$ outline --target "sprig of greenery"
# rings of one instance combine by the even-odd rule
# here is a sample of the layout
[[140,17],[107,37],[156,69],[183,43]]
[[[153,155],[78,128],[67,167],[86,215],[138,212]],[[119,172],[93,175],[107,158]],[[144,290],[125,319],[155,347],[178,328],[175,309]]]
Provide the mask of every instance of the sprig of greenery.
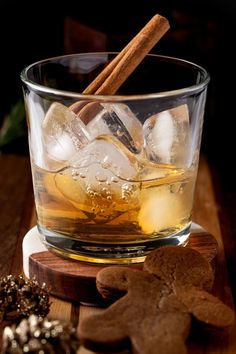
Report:
[[23,100],[20,99],[11,109],[8,115],[6,115],[1,128],[0,131],[0,149],[4,146],[8,145],[13,142],[13,141],[26,135],[27,131],[26,126],[25,114],[25,110]]

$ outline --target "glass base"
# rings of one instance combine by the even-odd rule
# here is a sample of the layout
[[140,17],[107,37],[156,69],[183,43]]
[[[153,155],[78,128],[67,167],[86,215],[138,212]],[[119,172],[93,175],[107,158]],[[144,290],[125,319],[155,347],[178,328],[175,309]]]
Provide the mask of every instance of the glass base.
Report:
[[188,242],[190,231],[190,223],[186,228],[175,234],[168,237],[158,238],[147,241],[138,242],[126,244],[106,244],[104,243],[95,245],[88,242],[83,242],[74,238],[70,238],[46,230],[38,226],[39,231],[43,242],[49,250],[59,255],[70,259],[92,263],[103,264],[127,264],[143,262],[147,254],[154,249],[159,247],[168,245],[185,246]]

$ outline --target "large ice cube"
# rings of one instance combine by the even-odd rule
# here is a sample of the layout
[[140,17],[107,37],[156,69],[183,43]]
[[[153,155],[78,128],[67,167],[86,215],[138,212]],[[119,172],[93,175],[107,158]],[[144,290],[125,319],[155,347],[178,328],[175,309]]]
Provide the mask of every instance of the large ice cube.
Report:
[[109,169],[117,176],[124,179],[133,179],[136,175],[140,165],[138,160],[135,155],[128,150],[117,138],[111,135],[100,135],[95,139],[83,148],[78,151],[69,162],[70,165],[74,167],[81,167],[88,166],[94,163],[98,163],[105,169]]
[[131,152],[136,153],[140,153],[143,147],[144,142],[142,129],[142,125],[140,122],[127,105],[119,103],[115,103],[111,104],[107,103],[101,103],[100,106],[100,110],[97,110],[96,116],[91,120],[89,122],[86,127],[89,132],[94,138],[100,135],[107,134],[113,135],[123,143]]
[[173,164],[179,167],[184,167],[187,163],[188,156],[189,122],[189,117],[188,108],[186,104],[158,113],[152,116],[146,120],[143,126],[143,129],[145,141],[145,152],[149,160],[159,163]]
[[161,186],[155,189],[155,191],[148,189],[144,191],[141,197],[141,207],[138,216],[138,221],[141,228],[143,232],[148,233],[156,233],[164,231],[164,230],[173,228],[179,224],[180,220],[184,220],[186,217],[186,208],[181,197],[175,194],[170,192],[169,185],[165,186]]
[[29,145],[31,153],[31,158],[33,163],[42,168],[46,167],[45,166],[44,158],[43,153],[42,134],[41,127],[41,123],[44,117],[44,111],[39,97],[33,92],[30,92],[25,95],[25,99],[27,103],[26,108],[27,106],[27,114],[31,117],[29,122]]
[[89,133],[88,133],[84,124],[76,114],[60,103],[54,102],[50,107],[46,114],[42,124],[43,139],[46,153],[46,159],[48,163],[49,167],[54,165],[58,167],[62,163],[72,158],[81,147],[87,144],[90,138]]
[[138,189],[139,183],[131,181],[137,177],[139,165],[135,155],[128,150],[119,140],[112,136],[107,135],[99,137],[83,148],[77,153],[69,163],[71,165],[56,175],[55,179],[57,187],[64,196],[73,203],[74,206],[90,215],[94,221],[99,223],[111,220],[122,214],[124,212],[138,207]]

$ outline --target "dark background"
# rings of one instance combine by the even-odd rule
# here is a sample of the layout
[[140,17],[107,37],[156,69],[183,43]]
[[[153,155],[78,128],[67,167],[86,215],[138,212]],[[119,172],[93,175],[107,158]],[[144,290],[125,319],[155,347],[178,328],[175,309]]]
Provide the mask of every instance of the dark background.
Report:
[[[235,147],[236,143],[235,124],[236,117],[235,108],[236,101],[235,92],[236,73],[235,66],[235,45],[236,1],[232,0],[129,0],[91,1],[87,0],[65,1],[45,0],[37,1],[21,0],[23,1],[0,0],[0,68],[1,72],[0,91],[0,127],[12,106],[22,97],[20,78],[20,71],[27,65],[35,61],[58,55],[79,52],[99,50],[110,50],[119,51],[148,21],[156,12],[168,17],[171,26],[170,30],[151,52],[176,56],[192,61],[201,65],[209,71],[211,78],[208,94],[202,140],[202,151],[207,157],[210,163],[216,194],[220,223],[223,229],[228,231],[228,239],[232,241],[225,248],[233,292],[236,297],[236,284],[234,270],[236,266],[236,166]],[[21,139],[16,139],[1,149],[3,153],[19,153],[28,154],[27,138],[26,134]]]
[[[193,61],[205,67],[211,75],[211,81],[209,87],[202,141],[202,150],[220,173],[222,186],[227,189],[234,189],[236,168],[235,167],[235,106],[234,90],[235,76],[235,59],[233,54],[235,41],[234,30],[236,15],[236,2],[232,0],[217,1],[209,0],[153,0],[127,1],[74,1],[68,0],[64,2],[46,0],[36,1],[18,1],[2,0],[0,4],[0,19],[1,71],[0,94],[0,126],[10,109],[22,95],[20,79],[20,71],[27,65],[35,61],[49,57],[66,53],[100,50],[120,50],[144,25],[157,12],[169,18],[171,29],[151,52],[176,56]],[[24,137],[23,143],[16,140],[2,150],[6,151],[15,151],[25,152],[24,143],[28,140]]]

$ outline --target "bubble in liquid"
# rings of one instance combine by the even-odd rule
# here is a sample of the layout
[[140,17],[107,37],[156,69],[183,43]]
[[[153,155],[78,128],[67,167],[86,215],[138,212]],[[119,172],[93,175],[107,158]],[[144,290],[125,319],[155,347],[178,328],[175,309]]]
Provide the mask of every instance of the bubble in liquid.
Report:
[[170,192],[175,194],[179,193],[177,194],[182,194],[183,192],[183,188],[182,183],[174,183],[176,184],[172,184],[170,187]]
[[102,162],[101,164],[102,168],[107,169],[108,169],[113,166],[112,165],[111,161],[109,161],[107,155]]
[[137,189],[135,185],[133,184],[123,184],[122,187],[122,198],[125,202],[126,200],[128,201],[132,196],[132,195],[135,191]]
[[120,182],[119,181],[116,177],[111,177],[111,182],[116,183]]
[[95,176],[95,177],[98,182],[102,182],[103,183],[107,181],[107,176],[106,175],[101,173],[102,172],[98,172]]
[[82,178],[86,178],[86,170],[82,171],[78,171],[77,169],[72,169],[72,170],[71,174],[73,179],[76,180],[79,178],[77,177]]
[[80,178],[86,178],[86,174],[82,172],[80,172],[79,175]]

